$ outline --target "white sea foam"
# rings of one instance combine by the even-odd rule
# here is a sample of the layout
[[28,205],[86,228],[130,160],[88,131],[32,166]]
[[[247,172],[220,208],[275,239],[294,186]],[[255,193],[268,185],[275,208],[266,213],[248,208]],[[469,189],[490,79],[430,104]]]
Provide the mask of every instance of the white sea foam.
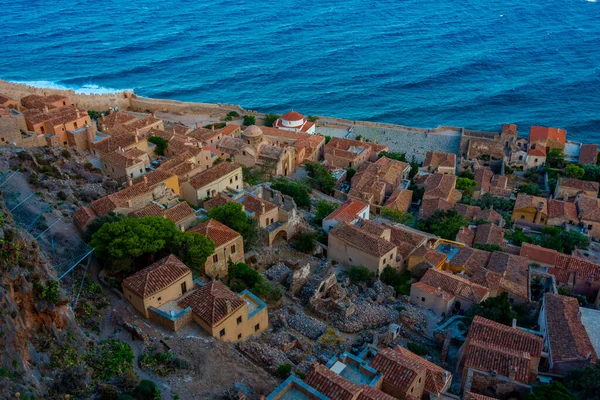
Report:
[[16,83],[35,87],[40,88],[44,88],[60,90],[73,90],[77,93],[82,94],[105,94],[116,93],[121,92],[125,90],[133,90],[131,89],[120,89],[106,88],[93,84],[86,84],[82,86],[78,87],[71,87],[60,84],[50,81],[13,81]]

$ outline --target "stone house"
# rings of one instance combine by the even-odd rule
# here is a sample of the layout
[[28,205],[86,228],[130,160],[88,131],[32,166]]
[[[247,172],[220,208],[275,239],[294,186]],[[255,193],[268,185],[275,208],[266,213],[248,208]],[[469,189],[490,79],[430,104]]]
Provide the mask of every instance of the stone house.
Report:
[[418,285],[414,284],[411,286],[410,299],[411,303],[434,311],[439,315],[447,315],[461,310],[465,311],[475,304],[479,304],[490,296],[490,290],[486,287],[475,283],[464,277],[446,271],[434,269],[429,269],[420,281]]
[[552,128],[537,126],[533,126],[530,128],[529,141],[530,144],[538,144],[545,148],[549,151],[553,149],[557,149],[562,151],[565,147],[566,141],[566,130],[561,129],[557,128]]
[[21,110],[21,104],[16,100],[8,96],[1,93],[0,94],[0,108],[10,108],[19,111]]
[[544,349],[548,354],[548,367],[551,373],[563,376],[576,369],[584,368],[597,362],[597,355],[583,324],[581,318],[578,300],[574,298],[546,292],[542,305],[538,322],[544,338]]
[[387,265],[397,269],[400,265],[397,256],[397,248],[390,242],[391,236],[391,232],[390,228],[371,223],[367,224],[363,223],[368,221],[364,221],[360,226],[352,225],[345,222],[338,225],[330,230],[328,237],[328,249],[327,256],[329,260],[334,260],[345,266],[363,266],[367,268],[375,274],[379,275]]
[[592,181],[588,181],[572,178],[561,177],[558,180],[555,190],[554,198],[558,200],[573,201],[578,195],[589,196],[587,197],[597,198],[599,193],[600,185],[598,182]]
[[100,158],[103,168],[103,172],[107,175],[115,179],[120,180],[124,178],[133,179],[144,174],[146,167],[150,167],[150,161],[147,153],[134,147],[127,150],[117,150],[110,153],[102,154]]
[[136,135],[142,138],[146,138],[150,136],[153,129],[164,130],[164,122],[155,116],[155,114],[147,115],[139,119],[136,115],[122,111],[115,111],[109,110],[108,115],[102,115],[97,121],[99,129],[103,132],[111,134],[111,135],[117,132],[127,132],[131,135]]
[[259,299],[250,292],[246,290],[237,295],[219,281],[214,280],[202,286],[197,286],[176,302],[180,308],[191,308],[192,319],[214,338],[227,342],[236,342],[253,335],[262,333],[268,329],[268,313],[266,304]]
[[[23,112],[26,122],[27,130],[35,133],[47,135],[50,144],[56,144],[69,146],[68,131],[76,131],[87,126],[93,133],[93,137],[95,137],[96,128],[91,123],[91,119],[86,110],[80,110],[72,106],[67,106],[50,110],[46,107],[41,111],[37,109],[28,109]],[[51,138],[55,141],[52,142]]]
[[334,227],[341,223],[347,222],[355,225],[361,221],[369,219],[369,211],[370,207],[369,204],[357,200],[349,199],[333,211],[333,212],[323,219],[322,224],[323,230],[327,233]]
[[215,196],[219,193],[223,192],[229,189],[239,189],[243,187],[242,169],[239,165],[225,161],[197,174],[185,181],[180,182],[182,196],[186,200],[196,206],[201,206],[204,201]]
[[581,165],[594,165],[597,163],[598,155],[598,144],[583,144],[580,146],[580,150],[578,162]]
[[577,198],[576,201],[580,221],[584,224],[589,234],[595,239],[600,238],[600,199],[594,197],[590,197],[582,195]]
[[429,151],[431,152],[427,152],[424,160],[423,165],[419,170],[424,172],[433,173],[449,174],[454,175],[456,172],[456,154],[451,153],[433,152]]
[[361,165],[351,181],[351,188],[348,194],[349,197],[361,200],[374,205],[383,205],[386,198],[390,197],[394,191],[398,189],[402,186],[402,182],[406,180],[411,169],[410,164],[383,157],[372,163],[367,161]]
[[356,169],[361,166],[364,162],[368,161],[375,162],[380,152],[389,150],[387,145],[380,145],[375,142],[366,142],[363,140],[354,140],[343,138],[333,137],[325,146],[325,160],[328,166],[332,168],[339,168],[343,169],[352,168]]
[[547,203],[548,205],[548,215],[547,226],[556,226],[577,225],[579,221],[577,207],[575,203],[562,201],[558,200],[549,199]]
[[21,104],[24,109],[36,109],[41,111],[45,108],[51,109],[55,109],[71,105],[70,99],[66,96],[58,94],[48,95],[45,92],[44,95],[33,94],[21,98]]
[[542,145],[538,143],[532,143],[527,150],[526,163],[525,169],[536,169],[541,166],[545,163],[547,157],[546,148]]
[[211,239],[215,245],[215,251],[208,257],[204,267],[204,273],[210,277],[215,278],[225,278],[228,274],[228,265],[229,261],[236,263],[245,262],[244,253],[243,238],[239,233],[212,218],[192,228],[187,232],[199,233]]
[[230,155],[236,163],[249,167],[261,166],[269,169],[275,175],[289,175],[294,171],[294,167],[295,152],[293,147],[289,146],[285,146],[279,147],[271,142],[264,134],[262,129],[253,125],[244,130],[240,138],[229,136],[224,136],[217,145],[217,149]]
[[518,193],[515,205],[513,209],[512,216],[512,221],[521,221],[541,225],[546,225],[548,217],[548,210],[547,199],[542,197],[534,196],[523,193]]
[[158,308],[171,301],[178,299],[193,287],[192,272],[182,261],[175,256],[171,254],[130,276],[123,280],[122,285],[123,292],[125,299],[131,303],[135,309],[147,318],[150,318],[151,307]]
[[45,146],[47,143],[45,136],[41,134],[33,132],[28,132],[25,119],[22,113],[15,108],[10,107],[8,108],[0,108],[0,146],[30,147],[41,146]]
[[139,136],[139,135],[126,134],[112,135],[113,136],[108,135],[99,137],[91,143],[90,148],[91,152],[100,156],[119,150],[127,150],[135,148],[147,153],[151,158],[153,151],[149,150],[149,145],[146,139]]

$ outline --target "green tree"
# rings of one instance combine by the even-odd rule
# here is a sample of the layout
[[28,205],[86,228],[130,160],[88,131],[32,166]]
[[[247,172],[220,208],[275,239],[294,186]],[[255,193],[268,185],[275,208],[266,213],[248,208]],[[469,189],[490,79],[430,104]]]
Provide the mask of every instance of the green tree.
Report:
[[304,165],[310,177],[314,179],[321,190],[326,194],[330,194],[334,191],[336,182],[335,178],[331,174],[327,168],[321,164],[312,162],[308,162]]
[[260,232],[256,221],[246,215],[242,208],[242,205],[238,203],[228,203],[210,210],[208,216],[220,222],[241,234],[244,239],[244,245],[246,249],[253,248],[259,239]]
[[434,214],[429,218],[417,221],[417,229],[434,234],[448,240],[454,240],[461,227],[467,225],[468,221],[454,210],[436,210]]
[[508,295],[505,291],[498,296],[486,299],[482,303],[474,305],[467,311],[467,315],[471,318],[477,315],[505,325],[512,325],[512,319],[517,316],[513,310],[509,301]]
[[458,174],[458,177],[466,178],[467,179],[474,180],[474,174],[469,170],[464,170]]
[[416,160],[415,156],[413,155],[410,165],[411,167],[408,178],[412,181],[414,177],[418,174],[419,170],[419,164]]
[[352,283],[357,284],[363,282],[370,282],[372,279],[372,273],[366,267],[362,266],[352,266],[347,270],[347,274],[350,279]]
[[94,370],[93,377],[101,381],[106,381],[114,378],[123,376],[125,372],[133,368],[133,360],[134,356],[133,351],[128,344],[120,341],[111,339],[103,341],[96,345],[88,356],[88,363]]
[[276,373],[280,378],[285,379],[290,376],[292,370],[292,366],[287,363],[283,363],[285,364],[280,364],[277,368]]
[[256,117],[252,115],[245,115],[243,118],[243,125],[248,126],[255,125],[256,121]]
[[557,169],[563,169],[565,166],[565,158],[563,153],[558,149],[552,149],[551,151],[547,153],[546,163],[550,168]]
[[179,231],[172,220],[158,217],[144,217],[142,218],[123,218],[115,222],[105,223],[92,237],[90,244],[94,249],[94,253],[97,258],[106,263],[112,270],[122,270],[128,272],[136,258],[146,255],[153,255],[172,243],[173,238]]
[[346,168],[346,178],[349,182],[352,178],[356,173],[357,172],[356,169],[352,168],[348,168],[347,170]]
[[550,384],[542,384],[534,386],[531,393],[530,393],[525,396],[525,400],[574,400],[576,399],[563,384],[557,381],[554,381]]
[[88,110],[88,114],[91,119],[96,120],[100,119],[103,113],[105,115],[109,113],[109,110],[104,111],[104,112],[92,110]]
[[339,207],[339,204],[331,202],[324,200],[319,200],[316,205],[316,210],[315,214],[314,219],[315,224],[320,225],[322,224],[323,219],[333,212],[333,211]]
[[600,392],[600,368],[596,365],[585,368],[571,371],[566,377],[563,382],[566,387],[575,395],[577,399],[585,400],[590,399],[597,399]]
[[542,191],[537,185],[533,184],[523,184],[518,187],[517,191],[520,193],[524,193],[530,195],[536,196],[540,196],[542,193]]
[[583,165],[584,173],[583,179],[586,180],[591,181],[595,181],[599,182],[600,180],[600,165]]
[[403,162],[408,162],[406,157],[406,153],[394,152],[389,152],[383,151],[379,153],[378,158],[386,157],[392,159]]
[[91,241],[93,234],[97,232],[105,223],[115,222],[120,220],[125,217],[121,214],[117,214],[113,212],[111,212],[104,216],[95,219],[90,222],[86,228],[85,232],[83,237],[85,242],[89,243]]
[[150,400],[161,399],[161,392],[155,383],[151,381],[147,380],[142,380],[134,389],[131,393],[131,398],[138,400]]
[[307,208],[311,206],[310,198],[308,190],[306,186],[302,184],[285,179],[279,179],[276,181],[271,186],[272,189],[277,190],[284,194],[292,197],[298,207]]
[[293,239],[291,244],[293,248],[297,250],[305,253],[310,254],[314,252],[316,248],[316,236],[317,236],[314,232],[304,231],[295,235]]
[[310,115],[306,117],[309,122],[316,122],[320,119],[319,118],[318,116],[314,116]]
[[566,167],[566,176],[568,177],[580,179],[584,177],[586,171],[581,167],[575,164],[568,164]]
[[393,286],[397,283],[398,273],[394,268],[390,266],[386,266],[383,270],[380,276],[380,280],[384,283],[388,285]]
[[215,249],[215,243],[208,237],[198,233],[190,233],[178,232],[174,238],[174,247],[177,248],[177,252],[182,260],[186,265],[202,274],[204,273],[204,265],[208,256],[214,253]]
[[277,114],[266,114],[264,118],[264,125],[268,127],[272,127],[279,117],[279,115]]
[[478,249],[490,252],[498,251],[502,251],[502,247],[496,244],[490,244],[488,243],[484,244],[478,243],[473,246],[477,249]]
[[472,179],[467,178],[463,177],[458,177],[456,181],[456,188],[460,190],[464,190],[470,192],[471,192],[473,188],[478,184]]
[[407,345],[408,350],[420,356],[424,356],[429,355],[429,350],[426,346],[419,344],[415,342],[409,342]]
[[156,145],[154,152],[158,155],[160,156],[164,156],[164,153],[167,148],[168,144],[167,140],[159,136],[150,136],[147,141]]
[[385,207],[381,209],[380,215],[383,217],[395,222],[407,225],[412,225],[414,222],[414,217],[410,213],[392,209]]

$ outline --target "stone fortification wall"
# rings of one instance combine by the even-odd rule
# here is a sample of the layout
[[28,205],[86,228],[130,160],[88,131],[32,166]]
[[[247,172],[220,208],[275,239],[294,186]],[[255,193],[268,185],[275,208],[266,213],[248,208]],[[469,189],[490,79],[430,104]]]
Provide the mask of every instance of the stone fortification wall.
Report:
[[179,114],[193,114],[216,113],[226,113],[231,111],[235,111],[241,114],[247,114],[248,112],[238,105],[226,104],[212,104],[206,103],[184,102],[172,100],[167,100],[147,98],[134,95],[131,98],[130,108],[132,111],[151,112],[161,112]]
[[89,95],[76,93],[72,90],[62,90],[46,88],[39,88],[0,80],[0,93],[7,95],[17,100],[32,94],[44,95],[57,94],[68,96],[72,103],[83,109],[90,110],[104,111],[113,107],[117,107],[124,110],[130,106],[130,98],[134,95],[132,91],[125,91],[116,93],[104,94],[91,94]]

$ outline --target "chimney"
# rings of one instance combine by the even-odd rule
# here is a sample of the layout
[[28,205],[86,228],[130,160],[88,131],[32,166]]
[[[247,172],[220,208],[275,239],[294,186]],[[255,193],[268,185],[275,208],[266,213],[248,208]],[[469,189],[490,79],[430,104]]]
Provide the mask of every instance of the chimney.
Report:
[[131,178],[129,176],[127,179],[127,186],[131,187],[133,184],[133,182]]
[[146,175],[143,175],[143,177],[144,183],[148,183],[148,180]]
[[48,105],[44,105],[43,110],[44,113],[48,113],[49,111],[48,107],[46,106]]
[[154,111],[152,111],[151,116],[154,118],[156,118],[156,112]]
[[518,371],[518,367],[511,365],[509,368],[509,372],[508,377],[509,379],[514,381],[516,377],[516,375]]
[[211,126],[211,130],[213,133],[215,129],[215,125],[213,123]]
[[517,322],[516,318],[513,318],[512,321],[512,327],[515,328],[517,327]]
[[265,206],[264,202],[261,202],[261,214],[264,214],[265,212]]
[[100,118],[103,122],[105,119],[105,114],[103,113],[101,113],[101,116]]
[[444,372],[443,370],[443,378],[444,382],[447,382],[449,380],[450,376],[449,372],[445,370]]
[[77,118],[81,118],[81,114],[79,109],[77,108],[75,109]]
[[112,112],[113,110],[114,109],[110,108],[108,110],[108,114],[109,116]]
[[135,142],[138,143],[139,141],[139,134],[137,129],[136,128],[135,135]]
[[225,302],[226,310],[226,314],[229,315],[232,311],[232,307],[231,302],[230,300],[226,300]]

